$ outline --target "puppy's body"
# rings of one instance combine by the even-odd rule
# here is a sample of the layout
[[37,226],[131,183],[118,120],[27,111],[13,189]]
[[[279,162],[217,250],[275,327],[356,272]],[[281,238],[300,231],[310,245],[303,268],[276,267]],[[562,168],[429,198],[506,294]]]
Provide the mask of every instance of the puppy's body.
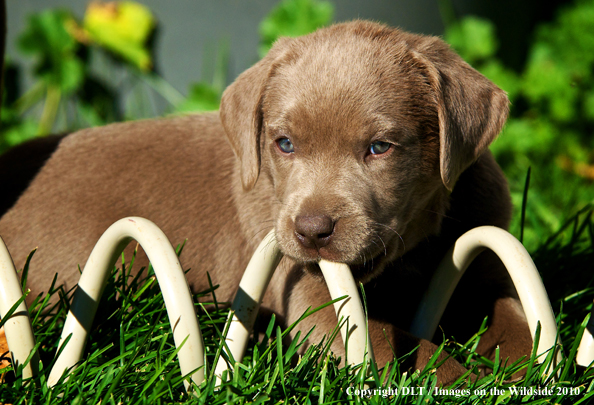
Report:
[[[75,265],[84,263],[98,237],[113,221],[130,215],[146,217],[160,226],[174,244],[189,238],[182,259],[194,291],[206,287],[206,270],[219,286],[218,300],[231,300],[249,258],[265,233],[274,227],[284,256],[262,304],[291,323],[307,309],[330,301],[315,262],[321,258],[349,263],[356,278],[365,282],[372,342],[380,366],[394,356],[383,332],[399,355],[421,346],[411,365],[421,368],[436,347],[404,332],[435,266],[447,248],[465,231],[479,225],[507,226],[510,213],[509,195],[502,173],[486,149],[503,124],[507,110],[506,95],[460,60],[438,39],[407,34],[375,24],[356,22],[332,27],[306,37],[279,42],[263,60],[243,74],[224,94],[220,113],[114,125],[81,131],[65,138],[15,205],[0,220],[0,231],[19,267],[31,248],[39,245],[29,279],[34,294],[45,289],[56,271],[67,286],[75,285],[78,275]],[[530,351],[531,339],[512,286],[500,266],[486,258],[471,269],[444,318],[444,331],[464,337],[475,331],[484,316],[492,316],[492,326],[481,343],[481,350],[488,355],[500,344],[502,356],[514,360]],[[300,324],[304,330],[317,325],[311,341],[319,341],[337,322],[331,307]],[[452,380],[464,370],[451,359],[437,373],[442,381]],[[461,308],[474,320],[463,319],[455,312]],[[345,352],[339,340],[332,348],[339,354]]]

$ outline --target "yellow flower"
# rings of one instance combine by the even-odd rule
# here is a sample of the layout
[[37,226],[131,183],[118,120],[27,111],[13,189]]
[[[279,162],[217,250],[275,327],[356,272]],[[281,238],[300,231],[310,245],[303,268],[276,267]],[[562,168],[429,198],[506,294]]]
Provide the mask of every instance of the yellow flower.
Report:
[[83,27],[89,39],[95,43],[118,55],[142,70],[149,70],[152,65],[150,53],[145,44],[156,24],[154,16],[148,8],[138,3],[130,1],[100,3],[96,1],[90,3],[84,16]]

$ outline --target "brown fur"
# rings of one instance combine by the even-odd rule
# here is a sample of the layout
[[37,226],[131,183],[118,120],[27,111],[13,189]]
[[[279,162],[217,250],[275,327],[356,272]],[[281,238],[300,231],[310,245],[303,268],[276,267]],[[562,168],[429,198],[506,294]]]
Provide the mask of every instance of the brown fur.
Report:
[[[399,356],[421,345],[405,366],[422,368],[436,347],[405,332],[434,268],[447,248],[465,231],[479,225],[508,226],[511,208],[505,179],[487,148],[500,131],[508,112],[506,94],[460,59],[441,39],[414,35],[373,23],[359,21],[336,25],[304,37],[280,40],[265,58],[242,74],[224,93],[220,113],[119,124],[84,130],[66,137],[17,202],[0,220],[0,231],[19,267],[32,247],[39,245],[29,279],[34,295],[45,289],[56,271],[69,288],[78,279],[77,264],[83,264],[101,233],[116,220],[129,215],[146,217],[162,228],[174,244],[189,238],[182,258],[193,290],[206,288],[206,270],[220,287],[217,298],[230,302],[249,258],[265,233],[274,227],[284,256],[262,303],[290,324],[308,308],[331,300],[315,263],[321,258],[348,263],[357,279],[365,282],[370,332],[378,364],[383,365],[394,356],[390,344]],[[512,285],[501,265],[489,255],[482,255],[463,279],[442,321],[442,330],[463,340],[475,332],[484,316],[492,315],[491,327],[479,345],[484,354],[493,355],[495,346],[500,344],[502,357],[514,360],[530,352],[531,339]],[[317,342],[337,324],[333,309],[329,307],[302,322],[301,331],[317,326],[310,341]],[[466,370],[451,358],[437,372],[441,382],[449,382]],[[394,144],[384,155],[370,155],[367,148],[376,140]],[[276,141],[286,136],[296,148],[293,154],[282,154]],[[332,347],[338,355],[345,353],[340,337]]]

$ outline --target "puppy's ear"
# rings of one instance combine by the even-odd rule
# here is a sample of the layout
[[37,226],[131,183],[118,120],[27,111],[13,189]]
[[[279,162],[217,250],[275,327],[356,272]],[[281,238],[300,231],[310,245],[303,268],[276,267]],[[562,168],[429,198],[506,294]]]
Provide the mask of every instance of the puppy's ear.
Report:
[[414,56],[426,66],[427,75],[436,95],[440,136],[440,167],[443,184],[451,191],[461,173],[467,168],[485,151],[501,130],[507,118],[509,102],[506,93],[469,65],[438,38],[427,38],[427,42],[418,48]]
[[268,78],[272,75],[274,63],[283,52],[286,45],[291,40],[288,38],[281,38],[263,59],[241,74],[223,93],[219,114],[224,128],[235,154],[240,161],[241,179],[244,190],[248,191],[253,188],[258,178],[260,169],[260,137],[262,126],[262,112],[261,105]]

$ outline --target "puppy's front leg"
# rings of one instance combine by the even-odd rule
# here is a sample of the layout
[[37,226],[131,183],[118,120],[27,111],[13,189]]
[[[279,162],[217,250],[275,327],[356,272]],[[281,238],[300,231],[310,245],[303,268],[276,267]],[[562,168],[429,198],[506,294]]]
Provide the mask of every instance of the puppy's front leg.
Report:
[[[378,320],[370,316],[368,324],[370,336],[375,357],[378,367],[382,367],[394,359],[394,355],[398,358],[419,348],[401,364],[401,370],[415,369],[423,369],[436,351],[438,347],[429,341],[417,338],[387,322]],[[285,280],[284,300],[282,310],[286,315],[286,320],[288,325],[298,319],[309,308],[314,309],[332,300],[323,279],[305,272],[297,266],[293,266]],[[303,353],[309,344],[317,343],[330,336],[337,325],[337,319],[333,306],[328,306],[302,320],[291,333],[293,339],[299,330],[302,337],[314,328],[308,341],[302,348]],[[463,366],[443,352],[438,358],[438,362],[445,359],[444,364],[436,370],[438,383],[444,385],[452,383],[467,371]],[[339,332],[331,345],[331,349],[335,355],[341,357],[341,365],[345,362],[345,347]]]
[[[438,346],[427,340],[416,337],[386,322],[370,319],[368,324],[370,336],[373,346],[375,358],[378,367],[384,366],[395,357],[400,358],[411,352],[416,348],[415,352],[399,364],[402,371],[409,370],[423,370],[438,348]],[[445,386],[453,383],[468,370],[454,359],[446,352],[442,351],[438,357],[436,364],[445,360],[445,362],[435,370],[437,376],[438,384]]]
[[[500,358],[510,364],[531,352],[533,342],[521,304],[518,299],[510,297],[500,298],[495,301],[490,319],[490,324],[488,329],[482,336],[476,351],[489,359],[494,360],[496,348],[499,347]],[[513,380],[525,376],[526,369],[512,375]]]
[[[492,252],[486,252],[478,256],[467,271],[450,302],[447,309],[442,318],[441,327],[446,336],[455,335],[458,341],[464,341],[477,332],[479,321],[488,315],[488,329],[482,336],[476,350],[480,355],[495,360],[495,352],[498,346],[500,360],[510,365],[517,360],[531,353],[533,342],[531,333],[522,307],[512,282],[506,269],[499,259]],[[524,370],[513,375],[513,379],[519,378],[526,374]],[[483,368],[482,372],[490,372],[488,368]]]

